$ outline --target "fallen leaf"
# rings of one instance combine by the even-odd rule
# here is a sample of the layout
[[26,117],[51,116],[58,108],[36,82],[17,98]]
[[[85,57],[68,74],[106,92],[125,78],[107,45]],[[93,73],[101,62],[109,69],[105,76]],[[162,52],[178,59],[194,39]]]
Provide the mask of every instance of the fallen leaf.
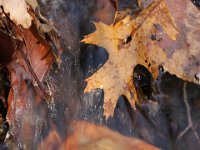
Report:
[[25,0],[28,5],[32,7],[31,8],[35,11],[35,10],[38,6],[38,4],[37,0]]
[[164,50],[160,48],[159,44],[157,40],[152,40],[152,35],[159,27],[161,34],[164,34],[173,41],[175,41],[178,34],[175,22],[168,9],[164,0],[160,0],[152,4],[146,9],[144,9],[135,19],[131,19],[129,15],[124,19],[113,25],[109,26],[102,23],[95,23],[96,28],[95,32],[85,37],[86,38],[81,41],[86,43],[95,44],[104,47],[109,53],[109,58],[102,68],[101,68],[94,74],[86,80],[88,84],[86,88],[85,87],[85,92],[88,92],[94,89],[99,88],[104,89],[104,113],[106,117],[113,114],[113,111],[117,100],[120,95],[125,95],[129,99],[130,103],[135,104],[130,100],[133,99],[132,94],[134,90],[132,77],[134,65],[141,64],[149,68],[155,79],[158,73],[158,66],[166,61],[167,61],[167,56]]
[[14,21],[17,25],[21,25],[25,28],[29,28],[30,27],[32,23],[32,19],[33,19],[29,13],[28,14],[28,10],[29,6],[27,5],[25,0],[0,0],[0,4],[4,9],[5,13],[9,13],[10,17],[10,19]]
[[168,37],[164,36],[161,38],[164,39],[160,42],[160,46],[165,50],[168,59],[164,61],[164,69],[168,71],[172,74],[176,75],[180,78],[188,81],[198,83],[198,82],[199,81],[195,80],[195,76],[200,70],[200,65],[199,61],[200,53],[199,49],[200,45],[199,40],[200,42],[200,34],[196,34],[200,32],[200,19],[199,21],[200,15],[199,10],[191,1],[183,0],[185,1],[179,0],[174,0],[173,3],[169,0],[166,0],[166,3],[176,23],[177,27],[179,31],[179,34],[176,41],[170,41]]
[[55,149],[59,150],[61,148],[58,148],[62,145],[62,141],[59,134],[58,133],[55,129],[52,129],[49,133],[48,137],[42,142],[41,143],[38,147],[38,150],[49,149]]
[[58,132],[53,128],[49,133],[47,137],[46,137],[43,142],[42,140],[38,147],[39,150],[45,149],[72,150],[94,150],[92,149],[99,150],[130,150],[134,149],[141,150],[156,150],[160,149],[143,141],[135,138],[131,138],[124,136],[119,133],[108,128],[107,127],[93,124],[79,121],[75,121],[69,125],[71,126],[66,127],[71,130],[70,131],[68,138],[64,139],[61,139],[59,132]]
[[84,122],[74,122],[71,126],[73,132],[66,141],[65,145],[62,146],[62,150],[66,149],[81,150],[89,150],[93,149],[98,150],[131,150],[135,149],[140,150],[146,150],[146,149],[151,150],[155,150],[159,149],[138,139],[126,137],[114,131],[113,131],[106,127],[92,124]]
[[[16,36],[20,37],[24,40],[25,44],[20,46],[16,46],[15,53],[13,57],[13,59],[8,66],[8,70],[10,71],[11,83],[11,89],[9,93],[8,102],[9,107],[8,108],[8,112],[7,117],[8,121],[12,122],[14,127],[15,123],[14,118],[21,116],[22,110],[24,110],[25,104],[27,103],[26,96],[28,97],[28,92],[30,88],[28,84],[33,84],[36,88],[33,90],[37,89],[38,90],[37,94],[34,95],[35,99],[34,100],[36,103],[40,101],[41,97],[45,96],[40,86],[38,82],[41,82],[44,77],[48,72],[54,60],[53,57],[52,53],[50,50],[50,46],[38,35],[36,31],[37,31],[36,28],[32,27],[33,28],[22,30],[17,29],[19,28],[15,28],[14,27]],[[27,55],[25,56],[20,52],[20,48]],[[37,76],[38,81],[37,82],[35,76]],[[30,81],[27,83],[25,82]],[[26,93],[26,95],[23,94]],[[34,96],[29,96],[32,97]]]
[[[5,13],[9,14],[10,19],[18,25],[22,25],[24,29],[25,28],[30,28],[32,24],[32,20],[35,23],[39,31],[40,35],[44,36],[43,34],[51,31],[53,27],[46,18],[42,16],[39,10],[37,1],[35,0],[0,0],[0,4],[3,8]],[[36,16],[35,10],[36,12],[36,8],[38,8],[37,13],[38,13]],[[41,19],[42,21],[44,23],[41,23]],[[32,10],[29,9],[32,8]]]
[[97,0],[97,5],[96,3],[97,7],[95,10],[94,14],[96,21],[97,19],[107,24],[111,24],[114,18],[115,13],[117,8],[117,2],[114,0]]

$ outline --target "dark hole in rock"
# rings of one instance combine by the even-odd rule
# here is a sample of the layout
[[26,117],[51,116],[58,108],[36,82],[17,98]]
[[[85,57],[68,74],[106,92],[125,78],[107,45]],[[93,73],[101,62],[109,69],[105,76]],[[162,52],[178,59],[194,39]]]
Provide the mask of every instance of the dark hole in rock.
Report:
[[137,93],[139,97],[140,100],[140,97],[142,101],[146,99],[150,99],[152,94],[152,86],[151,88],[152,82],[152,77],[148,69],[142,65],[140,64],[139,64],[134,68],[133,75],[133,81],[136,88]]
[[132,36],[128,36],[126,42],[126,44],[130,43],[132,39]]
[[156,34],[152,34],[151,37],[152,40],[157,40]]

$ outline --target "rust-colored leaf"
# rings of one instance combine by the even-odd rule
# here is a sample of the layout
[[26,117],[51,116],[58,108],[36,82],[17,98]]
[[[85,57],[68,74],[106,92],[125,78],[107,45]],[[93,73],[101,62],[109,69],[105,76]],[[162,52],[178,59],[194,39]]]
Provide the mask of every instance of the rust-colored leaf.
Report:
[[[24,44],[20,45],[20,46],[16,44],[15,54],[14,54],[12,62],[8,65],[8,68],[10,72],[11,82],[11,89],[9,95],[8,101],[9,105],[7,119],[8,117],[8,121],[13,121],[14,118],[21,115],[19,110],[24,110],[26,106],[29,89],[30,88],[29,86],[33,83],[40,94],[41,95],[34,95],[35,99],[34,101],[37,102],[39,101],[41,97],[40,96],[44,97],[45,96],[42,90],[46,90],[38,86],[40,83],[38,83],[37,79],[41,82],[46,73],[48,72],[53,62],[53,56],[47,43],[44,42],[39,36],[34,28],[29,29],[25,30],[21,30],[18,28],[16,28],[16,36],[20,37],[20,38],[24,39]],[[21,52],[22,50],[25,55],[25,57]],[[44,88],[44,86],[41,87]],[[26,93],[26,95],[23,94]]]
[[131,150],[135,149],[140,150],[147,150],[145,149],[152,150],[157,150],[159,149],[138,139],[126,137],[114,131],[111,131],[109,128],[84,122],[74,122],[70,127],[72,132],[68,139],[65,142],[61,143],[61,139],[59,138],[58,133],[54,130],[52,130],[48,136],[44,141],[39,147],[39,149],[48,149],[52,148],[62,150],[94,150],[92,149],[99,150]]
[[75,122],[72,126],[72,127],[75,132],[71,135],[67,141],[66,145],[61,149],[70,149],[85,150],[89,150],[93,149],[98,150],[106,150],[104,149],[111,150],[131,150],[135,149],[140,150],[146,150],[146,149],[151,150],[155,150],[159,149],[138,139],[134,138],[129,138],[122,135],[116,132],[110,130],[109,128],[92,124],[83,122]]

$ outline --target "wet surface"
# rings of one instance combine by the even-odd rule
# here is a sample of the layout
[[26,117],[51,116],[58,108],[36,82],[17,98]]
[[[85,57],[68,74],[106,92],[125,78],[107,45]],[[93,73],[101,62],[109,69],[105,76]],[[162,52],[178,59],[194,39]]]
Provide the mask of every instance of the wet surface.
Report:
[[[31,148],[36,149],[44,143],[48,138],[58,142],[48,146],[56,148],[69,136],[70,130],[68,127],[72,120],[83,120],[97,124],[105,125],[112,129],[117,131],[126,136],[139,138],[160,148],[165,150],[172,149],[198,149],[199,145],[198,140],[190,129],[181,138],[177,138],[185,128],[187,128],[188,122],[187,109],[183,99],[183,87],[185,82],[175,76],[165,72],[162,67],[157,80],[152,81],[151,75],[147,69],[140,65],[133,69],[134,82],[140,99],[142,103],[136,106],[136,110],[132,108],[126,97],[120,96],[114,111],[114,115],[109,117],[107,121],[103,115],[103,110],[104,97],[103,90],[97,89],[89,93],[84,94],[83,90],[86,84],[83,80],[90,76],[104,64],[109,56],[105,49],[97,46],[80,44],[80,40],[85,35],[94,31],[94,26],[90,21],[101,20],[94,14],[95,5],[97,1],[81,0],[67,1],[40,0],[42,14],[53,22],[58,31],[63,51],[61,58],[62,62],[58,65],[54,63],[49,73],[45,78],[43,82],[51,97],[50,101],[46,101],[43,97],[41,101],[36,101],[38,92],[30,81],[26,80],[26,88],[14,91],[13,94],[20,94],[20,91],[26,93],[23,112],[18,112],[21,118],[15,118],[15,122],[9,131],[16,136],[7,143],[10,148],[23,149]],[[193,125],[197,133],[200,134],[199,122],[200,92],[199,94],[200,86],[199,85],[187,82],[186,90],[188,102],[192,116]],[[131,1],[127,0],[125,1],[119,0],[119,10],[132,9],[137,9],[135,0]],[[5,114],[2,103],[0,103],[1,113],[5,121]],[[0,149],[6,149],[6,145],[1,144]],[[51,136],[53,131],[57,131],[58,135]],[[6,122],[2,127],[6,130],[8,129]],[[3,96],[7,99],[7,93]]]
[[83,45],[81,55],[80,61],[81,63],[81,69],[82,67],[84,77],[86,78],[90,76],[104,64],[108,58],[108,54],[106,50],[100,47],[93,45]]
[[137,93],[139,96],[140,97],[144,97],[141,99],[139,99],[140,103],[146,99],[147,102],[148,100],[152,99],[152,77],[150,73],[147,68],[146,68],[142,65],[138,64],[134,69],[133,74],[133,79],[134,85],[136,89]]

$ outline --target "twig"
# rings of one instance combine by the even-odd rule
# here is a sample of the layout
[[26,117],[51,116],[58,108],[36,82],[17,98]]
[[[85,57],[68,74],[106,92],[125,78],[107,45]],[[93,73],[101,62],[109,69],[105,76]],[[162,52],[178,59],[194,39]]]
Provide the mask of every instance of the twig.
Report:
[[[38,78],[32,67],[30,62],[26,55],[21,47],[21,46],[18,45],[19,50],[23,57],[23,58],[25,61],[28,67],[28,68],[32,75],[38,85],[38,86],[46,98],[48,101],[50,97],[50,96],[47,92]],[[27,49],[26,44],[24,39],[23,38],[23,42],[25,46],[27,52]]]
[[[49,95],[42,84],[39,80],[31,65],[31,64],[25,53],[19,44],[20,44],[16,37],[14,35],[13,37],[11,33],[11,37],[16,40],[17,40],[17,46],[19,50],[23,57],[23,60],[24,58],[26,65],[27,63],[28,68],[32,75],[38,85],[38,86],[44,95],[47,101],[49,100],[51,96]],[[0,9],[1,8],[3,13],[9,21],[10,22],[19,29],[16,25],[4,11],[3,7],[1,5]],[[27,52],[27,47],[24,39],[23,37],[23,43],[26,49]]]
[[10,18],[7,13],[6,14],[2,5],[1,7],[2,11],[5,16],[9,21],[10,22],[15,26],[17,25],[10,19]]
[[186,89],[187,83],[188,82],[184,82],[183,89],[183,100],[186,107],[187,115],[188,122],[188,126],[178,135],[177,140],[181,139],[186,133],[187,132],[191,129],[195,137],[199,144],[200,146],[200,140],[199,136],[194,127],[193,124],[190,110],[190,106],[188,102],[188,98]]

